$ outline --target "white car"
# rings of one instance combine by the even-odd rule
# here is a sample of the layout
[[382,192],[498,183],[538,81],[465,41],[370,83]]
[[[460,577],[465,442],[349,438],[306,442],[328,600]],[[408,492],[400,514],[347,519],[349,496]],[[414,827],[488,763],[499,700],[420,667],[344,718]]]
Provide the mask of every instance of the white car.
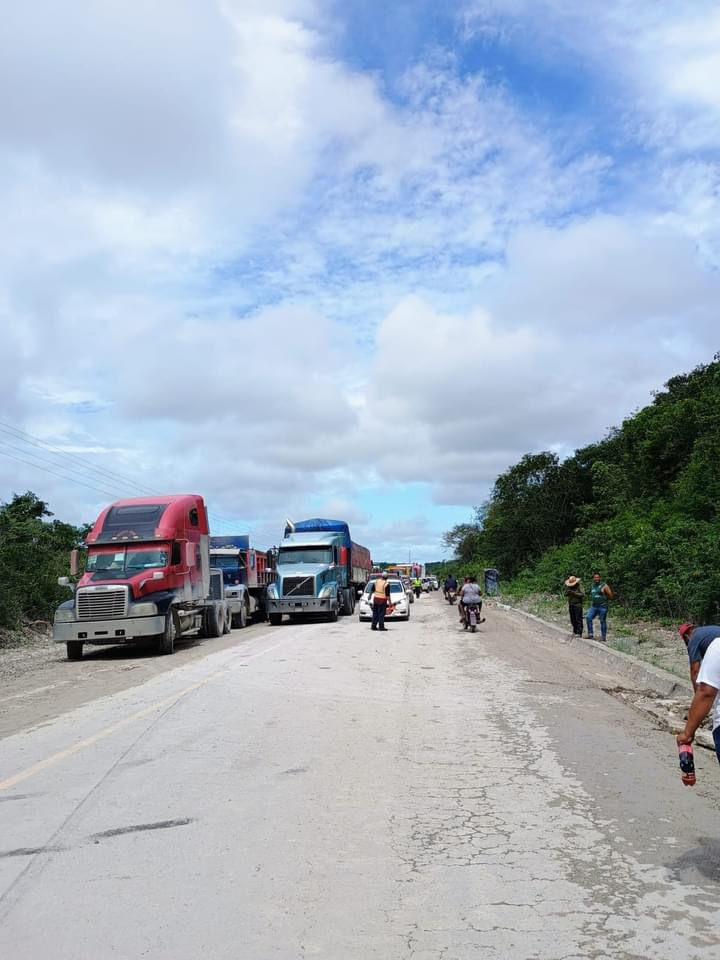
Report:
[[[392,613],[386,616],[385,620],[409,620],[410,614],[408,597],[401,580],[396,578],[389,578],[389,586],[391,602],[394,609]],[[360,599],[358,605],[360,621],[372,621],[372,609],[374,584],[369,582]]]

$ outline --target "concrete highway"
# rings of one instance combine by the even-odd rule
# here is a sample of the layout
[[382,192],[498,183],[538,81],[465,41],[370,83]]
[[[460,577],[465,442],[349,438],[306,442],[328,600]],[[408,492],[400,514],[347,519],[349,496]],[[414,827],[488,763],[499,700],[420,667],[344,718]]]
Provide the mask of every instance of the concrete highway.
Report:
[[[74,705],[43,710],[43,721],[0,740],[0,956],[22,960],[198,960],[476,960],[584,960],[588,958],[688,960],[720,957],[720,769],[711,753],[699,754],[697,789],[681,786],[673,739],[607,690],[628,684],[609,670],[517,614],[490,610],[478,635],[459,630],[455,613],[436,592],[413,604],[410,623],[391,624],[385,636],[352,618],[333,623],[251,627],[191,657],[159,659],[153,676]],[[92,685],[92,670],[132,663],[135,653],[126,649],[121,657],[73,664]]]

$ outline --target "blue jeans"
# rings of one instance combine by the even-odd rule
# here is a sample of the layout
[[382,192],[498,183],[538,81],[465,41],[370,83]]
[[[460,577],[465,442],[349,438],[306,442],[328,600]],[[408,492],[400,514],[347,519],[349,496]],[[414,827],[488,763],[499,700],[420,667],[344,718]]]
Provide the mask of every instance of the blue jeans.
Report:
[[593,638],[593,621],[596,616],[600,617],[601,633],[602,639],[605,640],[607,635],[607,607],[599,607],[591,606],[587,612],[586,618],[588,634],[590,638]]

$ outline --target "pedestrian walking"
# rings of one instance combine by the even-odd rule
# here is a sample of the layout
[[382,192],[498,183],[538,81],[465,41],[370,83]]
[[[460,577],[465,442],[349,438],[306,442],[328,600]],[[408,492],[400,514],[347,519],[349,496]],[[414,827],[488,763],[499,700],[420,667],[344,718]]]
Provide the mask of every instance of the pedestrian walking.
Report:
[[600,620],[601,632],[601,638],[604,643],[607,638],[607,623],[608,603],[614,596],[610,587],[603,579],[599,572],[595,572],[592,579],[591,590],[591,605],[587,612],[586,618],[588,637],[594,639],[593,621],[597,616]]
[[720,762],[720,626],[710,625],[699,627],[693,624],[687,623],[680,626],[678,631],[686,644],[690,663],[690,674],[695,693],[689,709],[685,727],[682,733],[677,736],[677,745],[691,744],[698,728],[712,710],[712,730],[716,754]]
[[570,620],[574,636],[578,636],[582,637],[583,631],[583,608],[584,594],[580,579],[576,576],[572,575],[564,582],[565,592],[565,596],[568,602],[568,607]]
[[373,582],[373,588],[372,619],[371,629],[376,630],[385,631],[385,618],[390,599],[390,595],[389,582],[386,574],[383,574]]

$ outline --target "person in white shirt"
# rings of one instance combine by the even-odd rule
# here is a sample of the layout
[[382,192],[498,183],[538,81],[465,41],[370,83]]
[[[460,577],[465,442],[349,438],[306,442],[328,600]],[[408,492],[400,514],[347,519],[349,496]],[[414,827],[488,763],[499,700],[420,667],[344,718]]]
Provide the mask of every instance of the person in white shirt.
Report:
[[720,634],[708,646],[702,658],[697,678],[694,697],[690,706],[685,728],[677,737],[677,745],[691,744],[697,730],[708,715],[712,711],[713,738],[717,757],[720,762]]

